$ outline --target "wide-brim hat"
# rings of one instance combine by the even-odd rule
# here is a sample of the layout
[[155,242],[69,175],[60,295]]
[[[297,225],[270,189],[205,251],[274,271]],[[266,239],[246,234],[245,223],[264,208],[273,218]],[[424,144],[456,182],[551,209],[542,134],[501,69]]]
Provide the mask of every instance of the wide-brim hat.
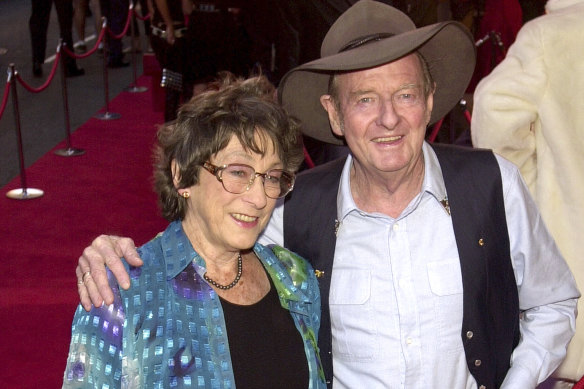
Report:
[[436,122],[450,111],[463,96],[474,70],[476,54],[473,38],[467,28],[459,22],[451,21],[438,23],[420,28],[416,27],[409,17],[397,9],[382,3],[370,0],[360,0],[341,15],[330,28],[323,41],[321,48],[321,58],[292,69],[282,79],[278,92],[280,101],[289,114],[302,121],[302,130],[305,135],[332,144],[344,144],[343,140],[332,133],[327,114],[320,102],[320,96],[328,93],[330,76],[334,73],[361,70],[374,67],[394,61],[416,51],[422,55],[428,65],[432,77],[436,85],[433,108],[430,123]]

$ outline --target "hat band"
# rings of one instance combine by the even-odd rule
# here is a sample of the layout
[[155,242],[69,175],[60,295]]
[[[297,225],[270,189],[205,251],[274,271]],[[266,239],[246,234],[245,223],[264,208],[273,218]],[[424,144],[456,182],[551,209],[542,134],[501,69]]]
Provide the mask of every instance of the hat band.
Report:
[[376,33],[378,34],[373,34],[358,38],[348,43],[339,50],[339,53],[356,48],[366,44],[384,39],[396,35],[391,33]]

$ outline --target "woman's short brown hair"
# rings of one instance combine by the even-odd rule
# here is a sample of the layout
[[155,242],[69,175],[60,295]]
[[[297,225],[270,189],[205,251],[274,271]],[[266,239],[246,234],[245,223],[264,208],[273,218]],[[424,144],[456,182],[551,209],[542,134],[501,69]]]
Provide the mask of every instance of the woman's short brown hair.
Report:
[[[155,188],[158,194],[163,216],[170,221],[185,218],[187,205],[186,200],[179,196],[173,182],[172,161],[177,163],[178,188],[185,188],[197,184],[201,165],[225,147],[235,134],[245,149],[263,155],[271,142],[285,169],[294,173],[303,161],[302,146],[298,122],[289,117],[275,99],[275,88],[263,75],[246,79],[236,78],[230,74],[224,74],[221,79],[212,85],[209,90],[194,97],[180,108],[176,120],[161,127],[158,132],[158,144],[155,150]],[[254,137],[259,130],[262,137]]]

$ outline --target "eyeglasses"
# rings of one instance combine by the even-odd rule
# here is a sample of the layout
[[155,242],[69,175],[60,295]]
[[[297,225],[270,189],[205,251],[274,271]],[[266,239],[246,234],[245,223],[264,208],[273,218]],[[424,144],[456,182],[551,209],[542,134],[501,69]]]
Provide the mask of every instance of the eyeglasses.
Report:
[[225,190],[234,194],[240,194],[249,190],[258,176],[262,178],[264,191],[267,197],[275,199],[280,198],[285,196],[293,189],[295,178],[294,174],[285,171],[281,169],[271,169],[264,173],[258,173],[250,166],[243,164],[231,164],[220,166],[216,166],[206,161],[202,167],[214,175],[222,184]]

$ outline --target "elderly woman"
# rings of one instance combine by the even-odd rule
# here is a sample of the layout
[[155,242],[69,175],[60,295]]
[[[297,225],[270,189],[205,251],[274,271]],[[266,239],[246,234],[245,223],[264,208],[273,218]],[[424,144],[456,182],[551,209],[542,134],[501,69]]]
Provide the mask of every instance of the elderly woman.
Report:
[[180,109],[176,122],[168,124],[159,131],[156,155],[155,178],[164,216],[171,222],[167,229],[138,250],[146,266],[128,269],[132,282],[129,290],[120,289],[110,275],[115,296],[113,304],[86,312],[80,304],[75,314],[63,387],[121,388],[326,388],[316,346],[320,321],[320,300],[316,278],[309,264],[301,258],[280,247],[268,248],[255,242],[268,221],[277,200],[293,189],[296,170],[303,157],[299,147],[297,126],[273,100],[273,87],[264,77],[245,80],[224,80],[216,89],[195,97]]

